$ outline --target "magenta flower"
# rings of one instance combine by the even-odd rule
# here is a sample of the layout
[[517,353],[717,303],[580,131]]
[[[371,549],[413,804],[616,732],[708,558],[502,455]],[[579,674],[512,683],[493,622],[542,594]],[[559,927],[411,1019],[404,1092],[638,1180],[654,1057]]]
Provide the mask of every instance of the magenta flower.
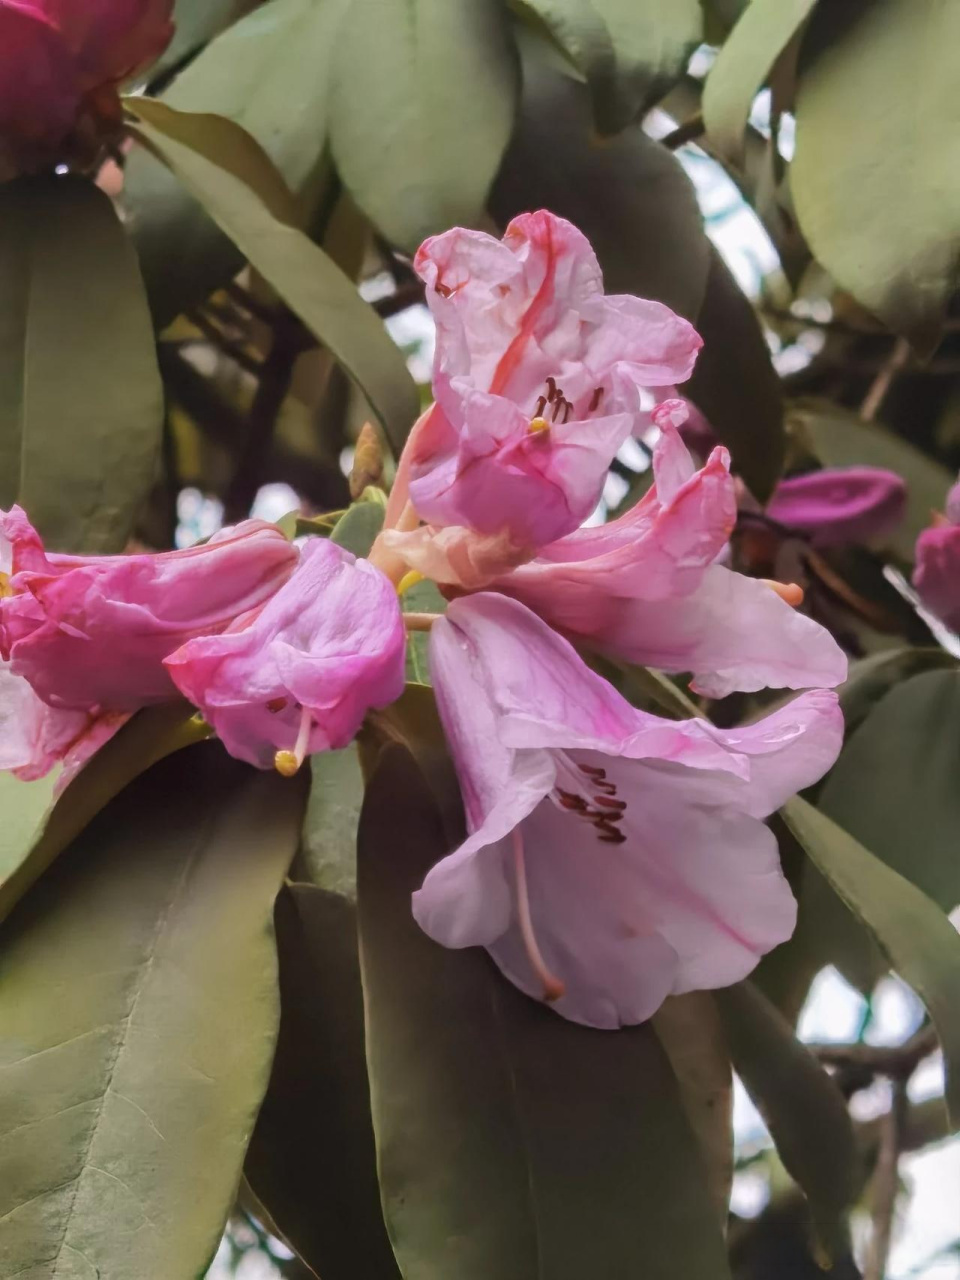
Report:
[[738,574],[718,563],[736,519],[736,494],[726,449],[715,448],[704,467],[697,471],[670,417],[672,402],[665,402],[657,418],[662,433],[654,452],[655,485],[625,516],[598,527],[579,530],[542,550],[535,560],[494,581],[492,587],[523,602],[573,641],[619,659],[668,671],[693,673],[696,690],[716,698],[736,690],[755,691],[768,686],[795,688],[836,685],[846,679],[846,656],[826,629],[791,607],[792,597],[776,584]]
[[221,531],[205,545],[161,554],[91,557],[46,554],[40,538],[21,509],[0,514],[0,537],[7,542],[9,559],[0,602],[0,654],[15,675],[25,678],[44,702],[55,707],[86,711],[129,711],[176,696],[174,685],[161,662],[190,637],[223,631],[235,618],[265,603],[294,570],[299,554],[274,525],[254,519]]
[[842,741],[842,720],[835,693],[809,692],[757,724],[724,732],[703,721],[671,722],[637,711],[581,662],[574,650],[523,606],[492,592],[455,600],[431,632],[431,665],[441,716],[460,776],[470,835],[464,844],[434,867],[413,899],[414,914],[426,933],[447,947],[484,945],[511,982],[572,1020],[607,1029],[649,1018],[668,994],[731,984],[749,973],[762,955],[792,934],[797,907],[781,872],[775,838],[762,820],[792,794],[818,779],[834,762]]
[[88,145],[102,129],[115,129],[121,117],[116,87],[138,69],[159,56],[173,34],[173,0],[0,0],[0,180],[20,171],[49,166],[68,156],[77,143]]
[[296,573],[257,611],[239,620],[224,635],[193,638],[165,660],[166,669],[181,692],[199,708],[231,754],[260,768],[276,767],[285,774],[295,773],[307,754],[345,746],[353,739],[368,709],[386,706],[403,692],[405,673],[405,633],[396,592],[389,580],[368,562],[319,537],[306,543]]
[[907,494],[905,482],[895,473],[875,467],[851,467],[847,468],[829,468],[788,478],[779,483],[766,508],[767,515],[781,524],[807,537],[814,546],[831,547],[869,543],[886,537],[899,525],[905,512]]
[[960,633],[960,481],[948,493],[945,508],[945,516],[937,517],[934,524],[919,535],[916,545],[913,584],[923,604],[955,632]]
[[428,524],[446,529],[446,543],[477,541],[496,544],[502,565],[528,558],[534,550],[575,529],[596,505],[610,461],[632,430],[641,389],[688,378],[701,342],[690,325],[661,304],[625,296],[604,296],[600,268],[588,241],[570,223],[543,211],[515,218],[500,242],[488,235],[458,228],[423,243],[414,262],[427,287],[427,300],[438,326],[434,379],[436,405],[422,418],[409,442],[398,489]]
[[21,781],[33,781],[45,776],[58,764],[63,763],[63,770],[57,781],[57,791],[62,790],[86,762],[121,726],[129,717],[123,713],[108,713],[97,716],[84,711],[56,709],[41,701],[26,680],[13,674],[7,664],[0,664],[0,770],[13,772]]

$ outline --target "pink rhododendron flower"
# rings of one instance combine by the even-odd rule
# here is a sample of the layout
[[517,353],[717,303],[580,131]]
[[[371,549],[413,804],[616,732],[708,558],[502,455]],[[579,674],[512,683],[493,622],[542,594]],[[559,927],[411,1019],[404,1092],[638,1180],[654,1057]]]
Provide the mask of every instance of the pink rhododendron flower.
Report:
[[346,746],[354,737],[368,709],[386,706],[402,693],[405,675],[405,631],[393,584],[372,565],[331,542],[319,538],[308,541],[295,574],[261,608],[220,635],[191,640],[165,660],[166,667],[180,691],[200,709],[232,755],[264,769],[275,766],[283,773],[294,773],[307,754]]
[[254,519],[223,530],[203,546],[158,554],[89,557],[48,554],[23,511],[17,507],[0,515],[0,537],[7,545],[5,596],[0,602],[0,654],[13,673],[26,679],[44,702],[63,709],[128,712],[177,695],[162,660],[192,636],[222,632],[237,616],[262,605],[291,574],[300,555],[274,525]]
[[434,383],[436,403],[417,424],[407,447],[388,526],[408,495],[422,520],[446,530],[446,544],[479,542],[480,550],[458,552],[475,564],[518,563],[538,548],[575,529],[596,505],[610,461],[632,430],[641,387],[672,383],[688,377],[701,343],[693,327],[661,304],[625,296],[604,296],[600,268],[588,241],[570,223],[543,211],[514,218],[500,242],[486,234],[457,228],[423,243],[415,259],[438,330]]
[[846,676],[846,657],[826,628],[794,610],[772,584],[736,573],[716,562],[725,547],[736,518],[736,493],[725,448],[717,447],[698,471],[669,416],[670,401],[658,419],[662,434],[654,450],[654,485],[641,500],[620,518],[598,527],[581,529],[543,549],[536,559],[495,580],[490,587],[519,599],[572,640],[616,658],[673,672],[693,672],[696,689],[715,698],[736,690],[755,691],[768,686],[796,688],[838,685]]
[[101,131],[115,128],[121,118],[116,86],[163,51],[173,34],[173,0],[0,0],[0,178],[8,178],[21,170],[49,166],[68,156],[78,143],[87,149]]
[[916,546],[913,584],[924,605],[955,632],[960,632],[960,482],[948,492],[944,517],[938,517],[934,524],[919,535]]
[[98,716],[82,711],[56,709],[41,701],[26,680],[13,674],[7,664],[0,664],[0,770],[13,772],[21,781],[34,781],[46,775],[58,764],[63,763],[63,770],[57,781],[57,791],[62,790],[92,755],[118,730],[128,717],[125,713],[109,713]]
[[757,724],[722,732],[705,721],[671,722],[637,711],[582,663],[574,650],[523,606],[493,592],[455,600],[431,632],[431,667],[442,719],[459,772],[470,834],[465,843],[433,868],[414,898],[414,915],[427,933],[447,947],[485,945],[505,975],[529,995],[550,1000],[564,1017],[609,1029],[646,1020],[669,994],[730,984],[748,975],[763,954],[791,935],[796,905],[781,872],[775,838],[762,820],[792,794],[818,779],[834,762],[842,741],[842,720],[835,693],[811,691]]

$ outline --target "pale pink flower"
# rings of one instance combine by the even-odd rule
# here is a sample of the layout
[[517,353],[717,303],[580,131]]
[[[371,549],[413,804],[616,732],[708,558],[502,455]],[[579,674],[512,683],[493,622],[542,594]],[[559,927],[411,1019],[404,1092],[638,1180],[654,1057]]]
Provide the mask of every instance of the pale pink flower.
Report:
[[57,791],[62,790],[86,762],[121,726],[129,718],[124,712],[96,715],[83,711],[56,709],[41,701],[26,680],[13,674],[7,663],[0,663],[0,770],[13,772],[21,781],[33,781],[45,776],[58,764],[64,764],[57,782]]
[[729,470],[729,455],[722,446],[714,449],[703,468],[697,470],[675,426],[663,415],[659,417],[661,436],[654,450],[654,485],[638,503],[618,519],[597,527],[582,529],[541,550],[537,558],[493,582],[490,587],[519,599],[572,640],[615,658],[668,671],[693,673],[695,689],[716,698],[736,690],[755,691],[768,686],[795,688],[836,685],[845,679],[847,663],[843,652],[825,628],[792,608],[772,584],[734,572],[718,563],[736,519],[736,491]]
[[0,0],[0,177],[10,177],[20,170],[48,166],[63,158],[77,139],[86,147],[101,128],[114,129],[121,119],[116,87],[138,69],[156,58],[168,44],[173,32],[173,0]]
[[390,581],[369,562],[324,539],[315,538],[305,545],[296,571],[257,612],[238,620],[225,634],[193,638],[165,660],[165,666],[179,690],[200,709],[232,755],[261,768],[277,767],[283,773],[295,773],[307,754],[346,746],[355,736],[367,711],[393,702],[403,691],[405,675],[405,632],[396,592]]
[[[520,562],[540,547],[575,529],[596,505],[611,458],[632,431],[641,387],[669,384],[688,377],[701,343],[692,326],[661,304],[625,296],[604,296],[600,267],[586,238],[569,223],[542,210],[515,218],[500,242],[487,234],[457,228],[424,242],[414,265],[427,285],[426,297],[438,327],[434,385],[437,404],[418,422],[406,449],[390,523],[398,502],[409,497],[419,516],[431,526],[457,531],[459,543],[480,539],[497,545],[501,565]],[[490,559],[489,549],[472,560]]]
[[300,554],[274,525],[254,519],[221,531],[205,545],[167,553],[94,557],[48,554],[23,511],[17,507],[0,515],[0,538],[6,545],[4,596],[0,601],[0,654],[14,674],[25,678],[44,702],[56,707],[87,711],[129,711],[176,696],[174,685],[161,662],[190,637],[223,631],[236,617],[262,605],[292,573]]
[[934,524],[919,535],[916,545],[913,584],[924,605],[954,631],[960,633],[960,482],[949,491],[945,505],[945,515],[936,517]]
[[431,667],[441,715],[460,778],[470,833],[464,844],[434,867],[413,899],[414,914],[426,933],[447,947],[485,946],[507,978],[533,997],[549,1000],[564,1017],[596,1027],[612,1028],[649,1019],[667,995],[731,984],[749,973],[763,954],[792,935],[796,905],[781,871],[775,837],[761,821],[795,792],[817,780],[835,760],[842,741],[842,721],[835,693],[812,691],[754,725],[723,732],[704,721],[671,722],[637,711],[584,665],[572,648],[520,604],[490,592],[455,600],[431,631]]

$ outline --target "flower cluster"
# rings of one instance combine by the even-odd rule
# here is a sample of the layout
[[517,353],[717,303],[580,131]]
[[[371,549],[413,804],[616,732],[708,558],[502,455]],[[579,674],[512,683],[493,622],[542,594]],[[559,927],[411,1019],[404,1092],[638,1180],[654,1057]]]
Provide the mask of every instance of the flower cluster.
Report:
[[[35,778],[61,759],[70,774],[137,708],[182,694],[197,706],[233,756],[292,774],[309,753],[348,744],[369,709],[389,705],[403,689],[405,637],[398,597],[410,582],[430,576],[450,602],[445,613],[427,620],[434,691],[463,792],[469,837],[430,872],[412,907],[423,930],[448,947],[484,945],[510,981],[572,1019],[601,1028],[646,1020],[668,994],[736,982],[793,930],[795,905],[764,817],[831,767],[843,730],[834,687],[845,678],[846,658],[827,631],[794,609],[797,590],[735,573],[720,563],[738,512],[727,450],[717,445],[698,469],[680,434],[687,407],[674,397],[658,405],[653,487],[628,514],[601,527],[584,528],[618,448],[645,423],[644,399],[688,378],[701,342],[691,326],[658,303],[604,295],[600,269],[588,242],[572,225],[541,211],[515,219],[501,241],[460,228],[425,242],[415,260],[437,323],[436,402],[415,425],[398,469],[384,527],[366,561],[319,537],[298,551],[273,526],[250,520],[189,551],[101,558],[49,555],[18,508],[0,518],[9,553],[0,606],[0,765]],[[712,697],[773,686],[807,691],[755,724],[725,731],[702,719],[671,721],[637,710],[585,662],[581,650],[693,676],[695,690]]]
[[0,0],[0,180],[76,158],[85,160],[97,154],[101,138],[116,130],[121,117],[117,85],[158,56],[171,40],[173,0]]

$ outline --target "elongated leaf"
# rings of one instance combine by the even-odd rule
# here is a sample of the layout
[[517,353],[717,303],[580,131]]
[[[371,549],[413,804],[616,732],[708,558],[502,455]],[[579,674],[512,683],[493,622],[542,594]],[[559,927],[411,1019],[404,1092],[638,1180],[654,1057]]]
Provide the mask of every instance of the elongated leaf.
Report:
[[3,822],[0,828],[0,885],[15,871],[23,859],[25,850],[30,848],[52,803],[56,777],[54,773],[38,781],[26,783],[19,780],[10,773],[0,773],[0,811],[3,815]]
[[[20,898],[100,811],[136,777],[164,757],[207,737],[211,729],[194,718],[193,709],[182,701],[144,710],[137,715],[97,752],[51,807],[40,816],[33,827],[23,824],[17,846],[7,844],[0,893],[0,922],[4,919]],[[17,784],[26,787],[37,784]]]
[[800,798],[794,798],[782,810],[786,822],[826,880],[856,918],[869,930],[894,970],[914,989],[926,1006],[941,1041],[947,1074],[946,1099],[954,1128],[960,1124],[960,937],[940,908],[918,888],[879,859],[833,821]]
[[696,322],[704,343],[691,379],[684,385],[684,393],[700,407],[718,436],[731,450],[734,470],[739,472],[756,498],[764,502],[769,497],[781,473],[785,452],[782,393],[756,313],[716,249],[711,248],[711,264],[705,299]]
[[[216,113],[243,127],[262,146],[292,191],[304,194],[298,213],[302,222],[319,193],[303,189],[313,187],[327,139],[326,114],[329,87],[327,71],[339,0],[271,0],[225,31],[179,74],[161,98],[168,105],[182,111]],[[178,179],[141,150],[133,150],[126,167],[123,193],[157,325],[161,328],[185,308],[200,301],[238,272],[243,256]]]
[[605,287],[608,293],[629,293],[663,302],[695,322],[706,288],[710,252],[692,185],[674,156],[636,127],[614,140],[602,144],[594,134],[588,90],[549,65],[533,41],[523,41],[524,90],[518,126],[491,196],[491,212],[502,226],[520,212],[543,207],[574,222],[591,241],[603,269]]
[[960,176],[955,165],[943,163],[943,138],[956,138],[960,123],[954,52],[960,43],[960,6],[935,0],[849,0],[844,4],[819,4],[806,34],[796,107],[796,153],[791,172],[791,188],[800,225],[817,258],[843,288],[895,330],[907,335],[923,352],[935,345],[946,304],[960,280]]
[[259,0],[176,0],[173,14],[175,30],[173,39],[159,60],[148,69],[148,77],[151,82],[200,48],[257,4]]
[[743,160],[743,139],[754,98],[766,80],[777,58],[802,25],[815,4],[815,0],[752,0],[723,45],[705,83],[703,98],[703,117],[709,139],[720,154],[734,165],[741,165]]
[[810,1052],[795,1038],[792,1028],[753,984],[745,981],[715,993],[736,1069],[768,1127],[785,1167],[808,1197],[822,1246],[834,1257],[843,1249],[845,1238],[844,1214],[859,1192],[862,1176],[854,1132],[844,1096]]
[[732,1117],[733,1087],[731,1063],[713,992],[688,992],[667,999],[652,1019],[652,1025],[667,1054],[680,1087],[681,1099],[692,1129],[699,1143],[718,1222],[726,1229],[734,1164]]
[[[818,807],[878,858],[914,884],[947,912],[960,903],[960,858],[957,853],[960,818],[960,671],[953,669],[926,672],[905,680],[882,698],[850,738],[819,796]],[[825,886],[813,881],[802,894],[803,914],[811,916],[810,938],[823,962],[829,957],[855,985],[868,991],[886,967],[867,933],[834,901]]]
[[604,1033],[576,1026],[514,990],[480,950],[446,951],[421,934],[410,913],[410,894],[445,848],[444,836],[425,785],[408,755],[398,747],[386,753],[367,794],[358,846],[359,916],[371,1094],[385,1217],[406,1280],[518,1280],[637,1275],[649,1280],[717,1280],[728,1275],[722,1242],[697,1149],[666,1058],[649,1026]]
[[347,0],[345,15],[337,30],[330,119],[331,145],[339,173],[360,208],[388,238],[412,252],[424,237],[457,224],[475,225],[482,216],[484,202],[510,136],[518,88],[517,62],[501,0],[407,0],[402,4],[383,4],[375,0]]
[[364,783],[356,743],[342,750],[317,753],[311,760],[312,781],[297,869],[309,883],[351,902],[356,900],[356,838],[363,799]]
[[20,179],[0,184],[0,459],[0,507],[20,501],[48,543],[62,551],[114,552],[125,547],[135,516],[153,480],[160,439],[163,401],[151,325],[136,259],[108,198],[87,180],[60,176]]
[[947,491],[957,478],[945,466],[929,457],[905,439],[877,425],[863,423],[853,415],[828,402],[805,400],[790,405],[788,417],[791,428],[807,443],[824,466],[831,467],[870,465],[893,471],[903,477],[907,485],[907,507],[905,517],[889,538],[890,546],[907,562],[912,562],[917,535],[930,524],[932,511],[943,509]]
[[130,98],[126,106],[140,118],[135,131],[203,204],[206,210],[311,331],[330,350],[363,391],[394,447],[399,448],[419,409],[418,393],[400,352],[372,310],[360,299],[355,286],[307,236],[283,220],[288,215],[289,197],[280,178],[256,143],[239,127],[220,117],[177,112],[158,102]]
[[279,1010],[272,926],[273,904],[298,838],[305,789],[299,782],[248,770],[211,743],[178,755],[150,772],[104,812],[7,924],[2,941],[0,1124],[0,1273],[129,1280],[134,1276],[192,1277],[202,1273],[219,1240],[269,1073]]
[[274,1068],[244,1167],[250,1184],[287,1240],[323,1280],[398,1280],[399,1276],[382,1217],[364,1049],[363,1004],[354,909],[341,898],[313,886],[295,884],[277,899],[277,925],[282,1013]]
[[590,87],[597,127],[601,133],[612,134],[635,122],[682,74],[693,49],[702,41],[703,17],[699,0],[517,0],[513,6],[523,16],[525,11],[537,16],[569,59],[584,75]]
[[893,691],[895,687],[919,674],[944,669],[954,671],[958,669],[958,660],[944,650],[932,647],[906,647],[882,651],[851,663],[847,679],[839,690],[841,707],[847,736],[860,726],[885,696]]

